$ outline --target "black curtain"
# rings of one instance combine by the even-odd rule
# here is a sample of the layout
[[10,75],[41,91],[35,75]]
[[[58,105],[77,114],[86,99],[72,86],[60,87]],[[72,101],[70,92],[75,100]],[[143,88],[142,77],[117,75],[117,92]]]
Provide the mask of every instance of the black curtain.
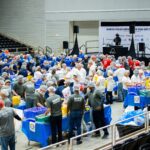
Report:
[[73,50],[71,53],[71,55],[79,55],[79,51],[78,42],[77,35],[76,33],[76,37],[74,45]]
[[133,58],[136,58],[135,48],[134,43],[134,38],[132,33],[132,38],[130,48],[128,54],[130,56]]

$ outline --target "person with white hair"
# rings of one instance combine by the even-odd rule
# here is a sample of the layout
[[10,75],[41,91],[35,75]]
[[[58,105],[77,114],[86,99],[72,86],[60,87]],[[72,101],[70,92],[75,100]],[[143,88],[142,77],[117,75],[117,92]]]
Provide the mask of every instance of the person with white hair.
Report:
[[106,79],[106,87],[107,91],[106,96],[106,104],[112,104],[113,102],[113,97],[112,93],[115,86],[115,82],[113,78],[113,73],[110,69],[108,72],[108,77]]
[[125,68],[121,67],[122,68],[117,68],[117,65],[116,67],[117,69],[114,71],[114,76],[117,77],[118,81],[117,83],[118,85],[118,90],[117,88],[118,96],[118,101],[121,102],[123,101],[123,88],[122,79],[126,70]]
[[45,98],[45,94],[47,90],[47,86],[45,85],[41,85],[39,89],[35,91],[35,97],[34,106],[39,107],[44,107],[45,105],[46,99]]
[[[49,97],[46,100],[46,102],[48,109],[45,114],[48,115],[46,114],[50,113],[50,118],[51,116],[50,121],[51,126],[52,138],[52,144],[54,144],[54,143],[62,141],[62,113],[61,109],[62,105],[61,97],[59,95],[55,94],[55,90],[57,90],[52,86],[51,85],[48,89],[49,93]],[[58,139],[57,137],[58,134]]]
[[89,71],[88,75],[93,75],[94,72],[95,74],[96,69],[96,65],[93,63],[94,62],[90,60],[88,63],[88,67]]
[[139,80],[139,84],[143,84],[145,79],[144,71],[141,69],[139,71],[139,76],[138,74]]
[[11,81],[10,80],[6,80],[5,83],[5,85],[1,88],[4,89],[8,90],[9,96],[8,97],[11,101],[12,99],[12,92]]
[[7,89],[3,89],[0,91],[0,95],[3,100],[6,107],[11,107],[12,106],[12,102],[11,101],[8,97],[9,95],[9,91]]
[[98,88],[103,94],[105,91],[105,79],[103,75],[104,73],[100,70],[97,71],[97,76],[98,74],[97,80],[95,84],[96,84],[96,88]]
[[133,72],[133,74],[131,78],[131,82],[135,84],[138,84],[140,82],[139,75],[139,70],[137,69],[136,68]]
[[128,87],[132,85],[131,80],[129,76],[130,75],[130,71],[128,70],[126,70],[122,79],[123,87],[123,99],[124,101],[127,95]]
[[78,63],[77,66],[76,66],[79,73],[79,75],[82,81],[84,81],[86,77],[86,73],[87,74],[85,69],[84,69],[82,64],[80,63]]

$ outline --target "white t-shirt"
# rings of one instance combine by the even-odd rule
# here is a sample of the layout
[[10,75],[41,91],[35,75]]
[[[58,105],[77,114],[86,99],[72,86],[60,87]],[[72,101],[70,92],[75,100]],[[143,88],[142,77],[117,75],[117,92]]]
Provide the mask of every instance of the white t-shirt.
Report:
[[123,78],[125,72],[125,68],[119,68],[114,72],[114,76],[117,76],[118,77],[118,81],[119,83],[122,82],[122,78]]
[[79,75],[82,81],[83,80],[84,81],[86,77],[86,70],[83,68],[79,69],[81,70],[77,70],[79,71]]
[[34,79],[37,80],[42,78],[42,73],[40,71],[36,71],[34,74]]
[[99,76],[98,79],[97,84],[98,82],[98,86],[96,86],[101,92],[105,92],[105,78],[103,76]]
[[131,82],[134,82],[139,83],[140,81],[140,80],[139,76],[132,75],[131,80]]
[[130,77],[125,77],[125,75],[122,79],[123,87],[123,89],[127,90],[128,88],[126,85],[126,83],[131,83],[131,81]]
[[107,81],[107,91],[113,91],[114,87],[115,87],[115,83],[112,76],[109,76],[107,79],[108,83]]
[[96,72],[96,65],[92,65],[89,69],[89,76],[94,74],[93,73],[95,70]]

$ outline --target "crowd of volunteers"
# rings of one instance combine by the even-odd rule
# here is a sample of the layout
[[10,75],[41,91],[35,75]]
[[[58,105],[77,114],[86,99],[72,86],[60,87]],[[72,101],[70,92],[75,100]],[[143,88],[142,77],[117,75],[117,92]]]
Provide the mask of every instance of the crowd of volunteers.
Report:
[[[67,56],[63,53],[59,56],[55,56],[52,54],[35,53],[34,57],[29,54],[22,54],[18,55],[1,53],[0,58],[0,109],[0,138],[2,150],[7,150],[7,146],[9,145],[11,150],[15,149],[15,138],[15,133],[13,125],[13,116],[19,120],[23,120],[12,110],[13,102],[13,98],[18,96],[26,102],[26,108],[37,107],[47,107],[46,115],[50,114],[51,118],[50,120],[52,135],[52,144],[63,140],[62,131],[62,105],[67,107],[67,113],[70,117],[69,126],[69,138],[74,137],[74,130],[76,127],[77,135],[81,135],[81,124],[84,124],[83,115],[86,107],[89,106],[91,111],[91,115],[92,121],[96,129],[105,126],[104,113],[104,104],[113,104],[114,98],[117,101],[123,102],[127,95],[128,87],[142,85],[149,89],[150,89],[150,76],[145,76],[145,73],[150,72],[150,63],[145,67],[145,63],[131,57],[118,57],[117,59],[113,56],[108,55],[90,56],[83,54],[81,49],[79,55]],[[109,134],[105,128],[102,138],[106,138]],[[98,131],[92,136],[98,137],[100,136],[100,132]],[[78,137],[77,144],[81,144],[82,140]],[[86,125],[84,130],[86,131]]]

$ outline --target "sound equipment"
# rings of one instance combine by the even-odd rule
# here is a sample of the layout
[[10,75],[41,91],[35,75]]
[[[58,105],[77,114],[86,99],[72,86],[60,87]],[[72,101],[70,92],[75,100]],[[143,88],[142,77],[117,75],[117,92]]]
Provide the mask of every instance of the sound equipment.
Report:
[[130,34],[134,34],[135,32],[135,25],[130,25],[129,28]]
[[74,28],[73,33],[79,33],[79,26],[74,26],[73,30]]
[[145,49],[145,43],[139,43],[139,51],[143,51],[144,53]]
[[63,41],[63,49],[68,49],[68,41]]

